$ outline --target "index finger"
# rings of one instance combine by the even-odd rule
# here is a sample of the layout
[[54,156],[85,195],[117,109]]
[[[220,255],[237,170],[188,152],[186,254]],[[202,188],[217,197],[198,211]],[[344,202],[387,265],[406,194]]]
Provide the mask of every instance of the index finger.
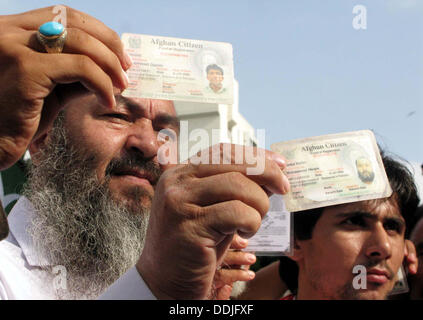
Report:
[[62,17],[61,22],[66,23],[65,27],[70,28],[77,28],[82,30],[94,37],[106,45],[119,59],[123,68],[126,70],[131,66],[131,62],[129,56],[125,53],[122,41],[121,40],[117,33],[108,27],[101,21],[85,13],[69,7],[60,5],[62,6],[53,6],[26,12],[18,15],[15,15],[16,25],[27,30],[37,30],[42,24],[51,21],[58,17]]
[[[290,188],[288,179],[282,171],[286,168],[286,162],[282,156],[268,150],[257,148],[234,145],[226,144],[219,144],[201,152],[208,152],[209,164],[197,163],[197,158],[190,158],[190,163],[194,165],[195,171],[194,175],[200,178],[230,172],[238,172],[243,174],[264,188],[274,193],[280,194],[284,194],[288,192]],[[219,156],[215,155],[220,152]]]

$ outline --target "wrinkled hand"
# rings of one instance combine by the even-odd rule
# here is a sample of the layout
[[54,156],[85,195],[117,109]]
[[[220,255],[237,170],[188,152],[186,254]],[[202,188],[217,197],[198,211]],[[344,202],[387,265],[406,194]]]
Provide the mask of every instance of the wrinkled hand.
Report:
[[[247,239],[255,234],[260,226],[262,217],[267,213],[269,206],[268,192],[283,194],[289,190],[289,182],[281,170],[285,168],[285,163],[282,157],[271,152],[262,150],[260,161],[264,161],[264,172],[259,175],[246,175],[247,169],[253,165],[234,163],[236,158],[232,147],[232,152],[224,162],[222,158],[220,163],[231,163],[222,165],[190,164],[173,166],[165,171],[157,184],[153,200],[145,246],[136,267],[155,296],[160,299],[203,299],[208,298],[214,282],[217,267],[221,265],[235,234]],[[208,150],[211,160],[214,148],[220,148],[222,157],[224,148],[223,143]]]
[[237,235],[235,235],[230,248],[234,250],[228,250],[221,265],[216,272],[212,288],[212,292],[210,294],[209,299],[222,300],[228,300],[231,295],[234,283],[238,281],[249,281],[255,278],[255,273],[251,271],[248,271],[249,267],[256,262],[256,258],[254,254],[238,251],[246,248],[248,244],[248,240],[243,239]]
[[124,89],[127,85],[127,79],[123,71],[129,69],[130,61],[124,51],[123,46],[118,35],[99,21],[84,13],[66,7],[67,27],[68,36],[62,54],[47,54],[35,38],[38,29],[43,23],[54,20],[53,6],[16,15],[0,16],[0,171],[12,165],[23,155],[31,141],[45,132],[67,100],[74,95],[90,91],[95,93],[101,103],[113,108],[115,105],[113,87]]

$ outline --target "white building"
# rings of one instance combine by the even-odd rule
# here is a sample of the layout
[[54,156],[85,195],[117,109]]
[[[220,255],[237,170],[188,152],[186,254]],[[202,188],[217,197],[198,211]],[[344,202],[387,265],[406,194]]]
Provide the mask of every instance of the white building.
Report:
[[[181,120],[188,122],[188,130],[190,138],[187,145],[188,149],[180,153],[191,156],[201,150],[218,143],[223,142],[251,146],[257,146],[257,141],[254,128],[248,122],[239,112],[239,86],[237,81],[234,81],[234,105],[229,105],[206,103],[186,102],[176,101],[175,106],[177,113]],[[202,129],[206,131],[209,138],[207,144],[199,144],[196,140],[191,138],[199,135],[194,134],[196,129]],[[185,160],[182,156],[181,161]]]

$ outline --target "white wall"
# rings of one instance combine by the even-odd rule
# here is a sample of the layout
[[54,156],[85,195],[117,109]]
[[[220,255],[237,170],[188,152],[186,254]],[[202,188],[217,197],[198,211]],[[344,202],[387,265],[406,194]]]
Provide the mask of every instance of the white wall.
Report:
[[[183,147],[181,153],[183,155],[191,156],[201,150],[217,143],[224,142],[245,145],[253,145],[257,143],[254,128],[248,122],[239,112],[239,86],[237,81],[235,81],[234,90],[234,104],[230,105],[203,103],[187,102],[175,101],[175,107],[178,115],[182,121],[187,121],[189,129],[188,138],[195,129],[203,129],[207,131],[209,137],[207,145],[203,144],[199,145],[197,141],[190,139],[185,148]],[[220,134],[216,137],[217,129]],[[182,155],[181,161],[186,160]]]

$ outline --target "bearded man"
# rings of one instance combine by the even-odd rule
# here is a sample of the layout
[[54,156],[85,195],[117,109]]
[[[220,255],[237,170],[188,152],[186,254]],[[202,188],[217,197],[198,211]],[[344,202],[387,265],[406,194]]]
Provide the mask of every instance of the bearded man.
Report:
[[218,149],[223,165],[197,164],[177,164],[176,158],[166,164],[159,161],[160,149],[167,144],[158,137],[163,130],[177,134],[179,123],[172,101],[124,98],[120,93],[129,85],[125,71],[132,65],[116,33],[94,18],[71,8],[66,8],[68,25],[66,43],[61,53],[47,54],[48,47],[37,41],[39,25],[54,19],[54,7],[49,7],[17,15],[0,16],[0,66],[0,170],[7,168],[17,161],[29,146],[33,162],[25,197],[19,200],[9,216],[10,235],[0,245],[0,299],[19,299],[93,298],[104,292],[103,298],[174,299],[204,299],[212,297],[228,297],[234,280],[252,280],[254,273],[239,268],[228,270],[221,265],[251,265],[256,260],[252,254],[228,251],[246,247],[246,240],[256,232],[269,207],[268,194],[289,192],[289,183],[282,171],[285,167],[284,158],[269,151],[253,150],[264,164],[262,174],[248,175],[250,164],[235,162],[235,148],[225,155],[226,145],[219,145],[204,152],[215,155],[214,149]]

